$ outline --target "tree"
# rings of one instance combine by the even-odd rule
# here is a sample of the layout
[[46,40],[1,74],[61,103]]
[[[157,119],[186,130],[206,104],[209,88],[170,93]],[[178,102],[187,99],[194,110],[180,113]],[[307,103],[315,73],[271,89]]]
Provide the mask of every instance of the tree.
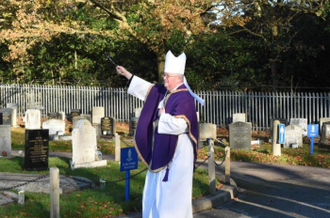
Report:
[[306,16],[320,16],[326,0],[318,0],[320,1],[309,0],[231,0],[219,2],[217,5],[218,20],[213,24],[231,27],[235,26],[237,28],[231,34],[244,31],[259,37],[263,40],[266,47],[270,49],[269,61],[269,65],[273,89],[275,91],[278,85],[279,65],[282,61],[282,54],[291,48],[291,42],[302,29],[294,29],[293,24],[303,17]]
[[174,41],[171,39],[175,38],[180,40],[180,46],[175,46],[178,50],[174,53],[180,53],[185,50],[186,45],[192,42],[195,35],[210,31],[208,24],[210,15],[208,13],[213,7],[213,1],[207,0],[169,0],[165,1],[159,0],[127,1],[95,0],[90,0],[93,4],[99,8],[112,19],[118,22],[119,26],[117,35],[125,39],[131,36],[142,43],[147,46],[148,49],[156,54],[158,66],[158,81],[162,78],[165,56],[166,52],[169,48],[169,41]]

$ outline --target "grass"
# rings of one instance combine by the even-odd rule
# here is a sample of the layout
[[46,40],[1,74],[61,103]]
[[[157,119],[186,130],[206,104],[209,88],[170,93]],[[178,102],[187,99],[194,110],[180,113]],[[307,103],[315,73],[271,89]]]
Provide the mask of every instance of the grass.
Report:
[[[60,212],[61,217],[112,217],[141,211],[142,194],[146,172],[145,171],[131,179],[130,184],[130,201],[125,201],[125,181],[111,183],[111,181],[115,181],[119,179],[125,178],[125,172],[120,172],[118,163],[109,161],[106,167],[90,168],[81,168],[71,171],[69,164],[69,159],[60,157],[49,157],[49,167],[58,167],[61,175],[75,176],[79,176],[87,178],[93,181],[98,185],[94,188],[82,190],[67,194],[60,195]],[[11,204],[0,207],[0,211],[1,217],[49,217],[49,213],[50,203],[49,194],[26,192],[25,205]],[[5,158],[1,159],[0,164],[1,172],[44,174],[49,174],[49,171],[24,171],[24,158],[18,157],[14,157],[9,159]],[[208,172],[199,168],[194,172],[193,185],[193,199],[197,199],[209,194],[208,179]],[[24,150],[25,138],[25,130],[22,128],[12,128],[12,148],[15,150]],[[60,151],[71,152],[71,141],[50,141],[49,146],[49,151]],[[112,140],[98,140],[98,144],[103,154],[114,154],[114,150],[115,146]],[[121,145],[127,146],[132,145],[129,141],[130,137],[126,135],[125,127],[119,128],[120,138],[129,142]],[[98,186],[101,177],[106,179],[107,183],[105,190],[101,191]],[[139,164],[139,169],[131,171],[131,176],[146,168],[143,164]],[[222,187],[221,186],[218,179],[217,181],[218,188]],[[17,193],[17,189],[12,191]]]

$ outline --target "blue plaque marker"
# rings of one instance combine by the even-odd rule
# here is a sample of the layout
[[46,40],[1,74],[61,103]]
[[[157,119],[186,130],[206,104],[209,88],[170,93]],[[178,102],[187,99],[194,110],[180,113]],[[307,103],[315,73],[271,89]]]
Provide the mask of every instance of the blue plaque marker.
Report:
[[311,137],[310,153],[312,155],[313,155],[313,151],[314,137],[318,137],[319,128],[318,124],[311,124],[307,126],[307,135],[310,139]]
[[130,170],[137,169],[138,167],[138,156],[136,151],[134,147],[129,147],[127,148],[122,148],[121,151],[120,171],[126,171],[126,177],[125,196],[125,201],[128,201],[129,199],[130,185]]
[[278,143],[280,144],[284,144],[285,142],[285,125],[283,124],[279,124],[279,132]]

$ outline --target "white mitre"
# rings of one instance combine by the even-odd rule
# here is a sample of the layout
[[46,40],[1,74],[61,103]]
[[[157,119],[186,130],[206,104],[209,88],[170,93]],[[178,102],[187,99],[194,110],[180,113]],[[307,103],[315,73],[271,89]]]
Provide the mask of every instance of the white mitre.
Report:
[[[171,51],[168,51],[165,58],[165,62],[164,73],[171,73],[184,75],[185,68],[186,62],[186,57],[185,53],[183,53],[177,57],[174,56]],[[185,76],[183,76],[183,82],[187,88],[189,92],[200,104],[204,106],[204,100],[202,99],[194,93],[193,93],[188,84]]]
[[186,62],[186,57],[185,53],[182,53],[180,56],[176,57],[173,55],[171,51],[168,51],[165,58],[165,63],[164,72],[168,73],[172,73],[184,75],[185,68]]

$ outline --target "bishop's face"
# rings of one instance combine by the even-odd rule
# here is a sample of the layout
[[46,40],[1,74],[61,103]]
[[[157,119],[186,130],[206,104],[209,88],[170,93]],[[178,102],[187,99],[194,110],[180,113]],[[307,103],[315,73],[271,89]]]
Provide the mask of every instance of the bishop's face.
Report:
[[164,73],[163,76],[164,82],[164,86],[168,89],[166,90],[171,90],[178,86],[178,85],[182,83],[182,75],[178,74]]

